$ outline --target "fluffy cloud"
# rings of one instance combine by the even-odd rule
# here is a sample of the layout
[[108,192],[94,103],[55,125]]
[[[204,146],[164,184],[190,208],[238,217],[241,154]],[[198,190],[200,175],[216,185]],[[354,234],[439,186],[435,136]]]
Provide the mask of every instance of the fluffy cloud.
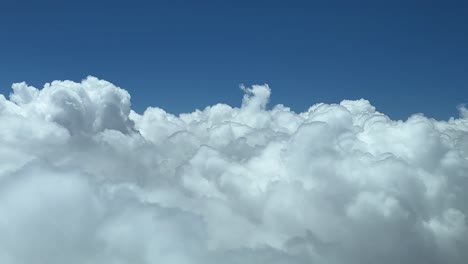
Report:
[[148,263],[188,264],[195,263],[357,263],[465,263],[468,259],[468,117],[466,107],[460,106],[460,118],[440,122],[417,113],[404,121],[395,121],[380,113],[366,100],[343,101],[339,104],[314,104],[307,112],[297,113],[282,105],[266,108],[271,92],[267,85],[243,87],[245,94],[240,108],[219,104],[176,116],[152,106],[141,115],[131,110],[130,95],[124,90],[97,78],[89,77],[80,83],[68,81],[55,81],[39,89],[20,83],[14,85],[8,100],[0,94],[0,263],[22,264],[39,263],[57,264]]

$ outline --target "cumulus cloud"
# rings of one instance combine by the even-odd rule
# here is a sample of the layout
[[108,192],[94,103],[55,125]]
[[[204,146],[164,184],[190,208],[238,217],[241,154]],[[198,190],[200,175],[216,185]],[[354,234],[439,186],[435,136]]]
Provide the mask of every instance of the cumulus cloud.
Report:
[[266,108],[272,91],[267,85],[246,86],[240,108],[219,104],[176,116],[156,107],[150,107],[142,115],[132,111],[128,92],[106,81],[89,76],[81,82],[55,81],[38,90],[24,83],[14,84],[9,99],[0,94],[0,263],[22,264],[39,263],[57,264],[148,263],[321,263],[326,264],[351,263],[466,263],[468,256],[468,117],[466,107],[460,106],[460,117],[440,122],[417,113],[404,121],[396,121],[377,111],[367,100],[343,101],[339,104],[315,104],[304,113],[296,113],[282,105]]

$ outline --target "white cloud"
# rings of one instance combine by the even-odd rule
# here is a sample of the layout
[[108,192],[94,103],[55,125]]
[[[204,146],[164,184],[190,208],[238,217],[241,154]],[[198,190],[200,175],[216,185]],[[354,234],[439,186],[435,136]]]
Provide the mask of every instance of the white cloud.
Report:
[[170,114],[159,108],[149,108],[141,115],[130,110],[130,94],[108,82],[90,76],[80,83],[56,80],[40,90],[22,83],[14,84],[10,99],[0,96],[0,263],[22,264],[37,263],[100,263],[324,263],[466,263],[468,257],[468,121],[465,107],[460,107],[460,118],[438,121],[415,114],[405,121],[395,121],[380,113],[366,100],[343,101],[339,104],[315,104],[305,113],[296,113],[282,105],[266,108],[271,92],[267,85],[244,87],[245,95],[240,108],[219,104],[177,116]]

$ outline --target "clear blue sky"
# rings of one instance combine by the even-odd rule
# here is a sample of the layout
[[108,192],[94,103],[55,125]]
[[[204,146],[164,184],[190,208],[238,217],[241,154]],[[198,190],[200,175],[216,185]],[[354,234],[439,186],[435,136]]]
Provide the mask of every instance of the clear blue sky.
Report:
[[468,102],[468,1],[217,1],[57,1],[43,1],[1,0],[0,8],[0,93],[9,94],[11,83],[24,81],[37,87],[56,79],[80,80],[88,75],[106,79],[131,92],[133,108],[140,112],[148,106],[159,106],[175,114],[221,102],[239,106],[242,94],[238,84],[248,85],[268,83],[273,91],[272,104],[282,103],[300,112],[316,102],[334,103],[346,99],[367,98],[381,111],[393,118],[405,118],[412,113],[423,112],[428,116],[443,119],[457,115],[456,105]]

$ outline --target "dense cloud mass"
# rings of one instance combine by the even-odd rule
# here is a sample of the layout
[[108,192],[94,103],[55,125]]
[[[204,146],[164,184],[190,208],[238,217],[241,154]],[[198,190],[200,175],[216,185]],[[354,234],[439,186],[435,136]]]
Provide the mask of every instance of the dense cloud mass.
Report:
[[373,263],[468,263],[468,110],[460,106],[460,118],[440,122],[417,113],[404,121],[395,121],[380,113],[366,100],[343,101],[339,104],[314,104],[307,112],[297,113],[282,105],[266,108],[271,92],[266,84],[243,89],[245,94],[240,108],[219,104],[176,116],[152,106],[141,115],[131,110],[130,94],[110,83],[91,76],[79,83],[68,81],[54,81],[40,90],[22,83],[14,84],[8,100],[0,94],[0,263],[13,264],[45,263],[50,264],[110,264],[273,263],[362,264]]

